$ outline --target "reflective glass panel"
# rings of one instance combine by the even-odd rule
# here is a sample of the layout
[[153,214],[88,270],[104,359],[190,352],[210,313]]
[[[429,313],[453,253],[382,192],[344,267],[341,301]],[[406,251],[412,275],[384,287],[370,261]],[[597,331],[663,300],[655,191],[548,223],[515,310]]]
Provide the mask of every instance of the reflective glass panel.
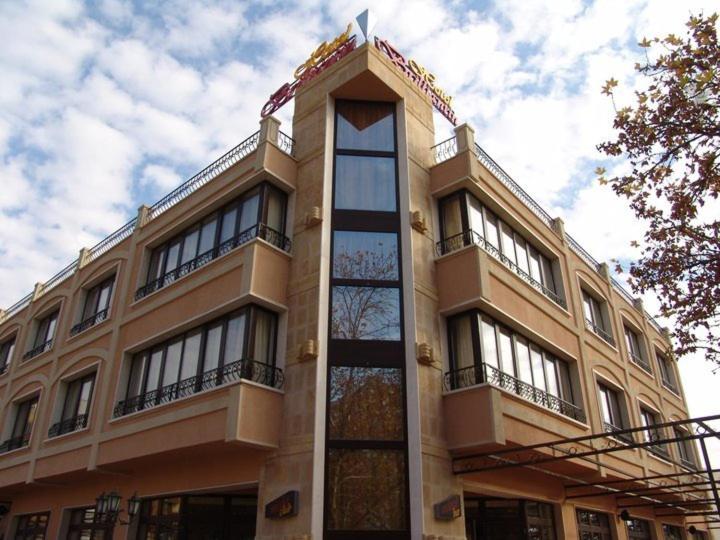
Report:
[[207,335],[205,348],[204,369],[205,372],[215,369],[219,366],[219,359],[221,344],[222,328],[222,324],[220,323],[209,328]]
[[482,323],[482,337],[483,357],[483,361],[494,368],[498,368],[498,352],[494,325],[489,321],[483,318]]
[[241,313],[229,320],[225,340],[225,344],[224,361],[225,365],[241,360],[243,356],[243,352],[245,337],[245,321],[246,315]]
[[178,381],[179,373],[183,342],[181,339],[170,344],[167,348],[164,367],[162,386],[165,386],[174,383]]
[[259,193],[256,194],[244,200],[242,207],[242,211],[239,228],[239,234],[249,229],[258,223],[258,217]]
[[449,326],[450,328],[450,337],[454,365],[452,369],[457,370],[472,367],[475,363],[475,359],[472,336],[472,327],[474,322],[476,325],[477,315],[469,315],[451,319]]
[[337,117],[337,139],[336,148],[341,149],[369,150],[394,152],[394,119],[393,115],[394,107],[393,103],[352,102],[336,101]]
[[402,373],[400,369],[389,368],[331,367],[330,382],[329,438],[334,439],[357,440],[403,440],[403,412]]
[[398,280],[398,261],[397,234],[393,233],[361,232],[351,231],[334,231],[333,277],[345,279],[380,280]]
[[184,380],[197,375],[197,369],[201,343],[202,330],[197,330],[192,332],[186,337],[185,342],[180,379]]
[[400,291],[396,288],[336,286],[332,288],[331,336],[335,339],[385,340],[400,340]]
[[395,158],[338,155],[336,158],[335,209],[378,211],[387,211],[391,212],[396,210],[395,167]]
[[330,449],[328,459],[327,525],[329,530],[406,530],[405,463],[404,452],[395,450],[352,450]]

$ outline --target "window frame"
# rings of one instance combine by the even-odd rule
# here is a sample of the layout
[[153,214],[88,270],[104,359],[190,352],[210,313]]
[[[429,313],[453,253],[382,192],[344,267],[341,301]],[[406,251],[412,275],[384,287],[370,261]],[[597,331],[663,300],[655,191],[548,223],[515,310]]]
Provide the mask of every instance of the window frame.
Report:
[[660,351],[656,347],[655,354],[660,374],[660,379],[663,386],[674,394],[679,396],[678,378],[671,360],[668,355]]
[[[446,375],[446,389],[451,390],[488,382],[487,371],[488,367],[523,383],[528,384],[536,390],[550,395],[576,407],[584,414],[582,400],[571,373],[571,363],[550,352],[544,347],[476,308],[447,317],[446,324],[448,339],[448,347],[449,371]],[[457,356],[456,345],[451,338],[452,328],[458,321],[466,317],[470,319],[474,365],[461,368],[457,367]],[[518,343],[524,347],[526,343],[529,356],[529,368],[532,382],[524,381],[520,375],[520,366],[518,362]],[[489,337],[482,326],[493,327],[495,362],[487,362],[484,353],[492,347],[486,347],[486,341]],[[457,386],[451,382],[455,372],[472,370],[473,384]],[[506,370],[507,365],[502,353],[501,336],[509,337],[512,373]],[[539,373],[533,363],[533,353],[539,353],[542,360],[543,387],[536,384],[536,378]],[[499,375],[503,381],[499,388],[507,389],[503,375]],[[557,389],[557,395],[550,390],[551,386]],[[553,385],[548,384],[552,377]],[[552,369],[552,376],[548,373]]]
[[[147,265],[144,274],[143,282],[137,291],[141,291],[157,281],[156,290],[166,287],[181,277],[190,273],[198,266],[181,275],[170,276],[181,267],[195,261],[209,257],[208,262],[224,254],[219,252],[224,244],[257,227],[257,234],[247,239],[262,238],[260,226],[276,233],[284,239],[287,223],[288,193],[266,180],[247,189],[217,209],[196,219],[192,223],[156,245],[148,248]],[[271,229],[267,224],[269,212],[269,202],[273,194],[279,196],[282,206],[280,230]],[[257,195],[258,199],[256,213],[253,225],[244,230],[239,230],[242,222],[243,205]],[[202,234],[205,227],[211,222],[215,222],[212,247],[200,253],[203,239]],[[197,232],[193,257],[186,259],[184,254],[186,239]],[[224,219],[229,219],[229,215],[233,215],[232,234],[223,241],[223,231]],[[168,268],[170,250],[178,245],[173,268]],[[138,298],[136,291],[136,300],[145,297],[148,293]]]
[[[64,382],[65,386],[65,392],[58,422],[54,423],[49,429],[48,434],[50,438],[60,436],[84,429],[89,425],[89,420],[92,407],[97,371],[93,371],[86,373]],[[89,388],[85,413],[80,413],[80,405],[84,388],[89,382]],[[69,399],[72,394],[74,384],[79,386],[74,405],[69,404]],[[74,409],[72,416],[67,416],[65,412],[69,412],[69,405]]]
[[[48,527],[50,520],[51,514],[50,510],[45,512],[39,512],[28,514],[24,514],[16,516],[15,529],[13,533],[13,540],[38,540],[39,538],[46,539]],[[29,529],[27,523],[34,518],[37,519],[44,516],[44,524],[41,529],[37,526]],[[38,537],[40,533],[42,533],[42,537]],[[25,525],[23,525],[23,520],[25,521]]]
[[608,304],[606,299],[602,297],[598,298],[595,293],[591,293],[586,286],[581,286],[582,306],[583,316],[586,327],[612,347],[616,347],[610,322],[610,316]]
[[[663,423],[662,415],[656,410],[643,402],[639,402],[640,423],[641,427],[646,428],[641,431],[644,443],[649,443],[653,442],[653,435],[658,440],[666,439],[666,435],[663,428],[651,428],[647,427]],[[644,447],[651,455],[667,461],[670,457],[670,453],[666,443],[658,443],[654,444],[650,444]]]
[[[634,364],[642,368],[647,373],[652,375],[652,369],[647,357],[648,356],[643,333],[637,330],[624,319],[622,322],[625,346],[629,360]],[[637,348],[637,351],[632,350]]]
[[17,342],[17,333],[16,333],[9,336],[0,343],[0,375],[4,374],[8,372],[12,362],[12,358],[15,353],[15,350]]
[[[140,410],[152,408],[162,403],[163,394],[162,389],[178,384],[187,379],[196,379],[191,395],[202,392],[203,376],[216,371],[215,382],[211,390],[222,384],[222,368],[237,362],[251,360],[265,365],[270,370],[276,370],[277,355],[278,314],[255,304],[248,304],[201,325],[192,328],[133,353],[129,360],[127,376],[120,402],[143,396],[150,392],[157,392],[152,402],[143,400],[143,405]],[[229,321],[244,316],[242,357],[227,362],[225,351],[227,331]],[[254,359],[250,353],[254,353],[258,311],[271,316],[270,338],[268,342],[267,358],[261,360]],[[198,332],[200,331],[200,341],[195,374],[185,379],[181,379],[187,339]],[[207,337],[209,332],[219,325],[221,329],[219,340],[218,365],[208,370],[204,369],[207,350]],[[177,379],[165,385],[164,380],[168,349],[179,341],[182,345],[177,368]],[[152,356],[160,352],[156,387],[148,391],[148,381],[152,365]],[[139,375],[138,393],[133,395],[129,394],[136,375]],[[136,371],[136,363],[141,365]]]

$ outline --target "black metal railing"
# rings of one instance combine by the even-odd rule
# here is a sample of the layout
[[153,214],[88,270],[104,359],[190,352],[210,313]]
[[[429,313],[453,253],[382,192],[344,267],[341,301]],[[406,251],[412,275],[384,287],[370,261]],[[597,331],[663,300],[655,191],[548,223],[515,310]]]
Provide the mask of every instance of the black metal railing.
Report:
[[473,366],[447,372],[444,378],[444,385],[447,390],[455,390],[478,385],[484,383],[489,383],[570,418],[582,422],[586,422],[586,415],[581,408],[519,379],[485,363],[480,363]]
[[293,138],[279,130],[278,135],[278,147],[286,153],[291,156],[295,157],[295,142]]
[[77,324],[72,327],[70,331],[70,335],[72,336],[76,335],[93,326],[107,319],[107,317],[110,309],[106,308],[89,317]]
[[178,279],[192,272],[213,260],[243,245],[256,238],[260,238],[285,251],[289,252],[291,248],[291,241],[286,236],[262,223],[258,223],[224,242],[158,278],[149,282],[137,290],[135,294],[136,301],[172,283]]
[[590,320],[589,319],[585,319],[586,328],[592,331],[607,343],[612,346],[615,347],[615,342],[612,336],[604,329]]
[[433,146],[431,150],[433,154],[436,164],[445,161],[449,159],[457,154],[457,142],[456,137],[452,137]]
[[51,339],[27,351],[23,356],[23,360],[27,360],[39,355],[42,353],[47,351],[51,349],[53,345],[53,339]]
[[88,426],[88,414],[82,414],[56,423],[51,426],[48,432],[48,437],[54,437],[80,430]]
[[645,359],[638,355],[634,353],[630,352],[629,354],[632,362],[641,368],[648,373],[651,374],[652,372],[650,365]]
[[663,386],[672,392],[677,395],[679,395],[679,391],[677,385],[673,382],[668,380],[664,377],[661,376],[661,379]]
[[29,445],[31,433],[27,432],[25,434],[5,440],[0,446],[0,453],[3,453],[28,446]]
[[556,293],[538,281],[503,254],[494,246],[478,233],[471,229],[455,235],[441,241],[436,244],[436,251],[439,256],[443,255],[470,245],[477,245],[515,273],[531,286],[539,291],[555,303],[565,309],[567,309],[567,305],[564,299]]
[[119,417],[170,402],[241,379],[250,380],[269,387],[281,388],[284,382],[284,375],[281,369],[271,365],[251,360],[245,359],[221,367],[180,381],[143,394],[119,401],[114,410],[114,416]]
[[611,423],[607,422],[603,422],[603,428],[605,432],[609,435],[628,443],[635,443],[632,433],[625,432],[625,428],[618,427]]
[[[649,452],[660,458],[665,459],[670,459],[670,454],[666,444],[656,444],[654,445],[649,445],[645,447]],[[653,433],[648,436],[649,442],[662,439],[661,435],[657,433]]]
[[689,469],[693,471],[697,470],[697,464],[693,461],[686,458],[681,457],[680,462],[680,463],[684,468]]

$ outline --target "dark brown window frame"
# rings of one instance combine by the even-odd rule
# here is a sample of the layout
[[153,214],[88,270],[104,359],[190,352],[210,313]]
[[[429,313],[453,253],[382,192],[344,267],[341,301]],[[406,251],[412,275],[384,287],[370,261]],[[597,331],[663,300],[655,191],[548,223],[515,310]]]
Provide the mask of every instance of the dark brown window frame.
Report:
[[[282,386],[282,371],[276,367],[278,323],[278,314],[255,304],[249,304],[205,323],[182,332],[151,346],[134,353],[129,361],[128,375],[123,396],[115,408],[114,416],[116,417],[151,408],[169,401],[174,401],[184,396],[164,396],[166,386],[179,385],[185,380],[180,379],[165,386],[162,385],[166,363],[168,348],[180,340],[182,344],[178,368],[178,378],[182,373],[182,365],[184,358],[184,349],[187,337],[199,331],[201,335],[195,375],[189,378],[195,379],[186,396],[205,392],[204,381],[213,389],[224,384],[223,369],[241,362],[252,362],[248,371],[240,370],[244,379],[258,372],[261,384],[273,386]],[[225,356],[225,345],[228,323],[232,318],[245,315],[243,350],[240,358],[227,362]],[[270,316],[272,323],[267,358],[261,360],[250,358],[255,345],[257,316],[258,311]],[[218,365],[210,370],[204,371],[207,336],[209,331],[219,324],[221,328],[218,358]],[[150,390],[146,390],[152,355],[161,352],[157,388]],[[130,396],[133,371],[140,361],[142,370],[138,394]],[[128,402],[154,392],[154,396],[145,400],[136,408],[133,404],[128,413]]]
[[[66,382],[65,395],[63,399],[63,404],[59,421],[52,425],[48,432],[48,437],[55,437],[83,429],[88,425],[93,396],[95,391],[96,371],[82,375]],[[79,410],[83,387],[88,383],[90,384],[89,394],[87,400],[87,408],[82,414]],[[74,384],[79,386],[78,393],[74,404],[69,404],[69,399]],[[69,406],[74,409],[71,416],[66,415]]]
[[[115,274],[103,280],[97,284],[85,290],[85,296],[82,309],[80,313],[80,321],[71,328],[70,333],[71,336],[76,335],[108,318],[113,297],[115,285],[116,275]],[[107,288],[109,289],[104,307],[99,305],[102,291]],[[89,303],[96,291],[97,292],[93,306],[88,311]]]
[[[390,287],[399,289],[399,305],[400,336],[398,340],[350,340],[334,339],[328,334],[328,350],[326,400],[330,404],[330,380],[332,367],[358,367],[401,368],[402,376],[403,439],[398,441],[376,440],[330,440],[329,413],[325,419],[325,487],[323,527],[325,538],[348,540],[375,538],[406,540],[410,538],[411,523],[410,517],[409,469],[407,413],[407,385],[405,369],[402,251],[397,129],[397,104],[392,102],[393,130],[393,151],[337,149],[338,125],[338,112],[336,106],[334,122],[333,164],[339,155],[388,158],[395,158],[395,211],[335,209],[336,167],[333,166],[332,186],[330,281],[330,295],[328,304],[328,321],[332,321],[332,286],[354,285],[365,287]],[[404,485],[404,521],[406,528],[401,530],[338,530],[329,528],[330,507],[328,498],[329,488],[329,473],[328,468],[331,450],[388,450],[402,453],[405,465]],[[398,261],[398,279],[389,281],[350,280],[333,277],[334,231],[381,232],[395,233],[397,237]],[[372,103],[353,99],[353,103]]]
[[[135,299],[139,300],[160,289],[169,285],[181,277],[190,273],[201,266],[231,250],[232,246],[220,252],[219,248],[233,239],[238,239],[238,245],[255,238],[263,238],[288,252],[291,244],[285,236],[287,218],[288,194],[270,182],[265,180],[243,192],[221,207],[197,219],[193,223],[149,250],[144,282],[136,291]],[[223,219],[226,214],[240,207],[242,203],[258,195],[257,213],[249,229],[240,231],[242,217],[235,214],[232,234],[226,240],[222,240]],[[271,194],[280,195],[282,201],[281,224],[280,230],[276,231],[267,225]],[[202,228],[214,220],[215,226],[213,244],[208,250],[200,253]],[[196,232],[198,236],[195,245],[195,254],[184,262],[185,237]],[[179,245],[176,258],[177,264],[168,271],[168,253],[174,245]],[[193,267],[177,275],[180,268],[194,263]]]
[[7,372],[11,364],[13,355],[14,355],[17,341],[17,334],[13,334],[0,343],[0,375],[1,375]]
[[[112,536],[115,524],[106,520],[98,521],[95,514],[95,506],[90,507],[77,508],[68,510],[70,522],[68,526],[68,532],[66,538],[70,539],[73,537],[73,533],[77,533],[77,538],[86,538],[89,540],[95,540],[97,531],[101,533],[97,538],[105,540],[109,540]],[[88,515],[92,515],[92,521],[86,521]],[[76,522],[76,516],[80,516],[79,522]],[[82,536],[83,532],[90,536]]]
[[[60,306],[56,306],[54,309],[41,317],[35,319],[36,323],[35,328],[32,348],[27,351],[23,356],[23,360],[27,360],[39,355],[51,349],[57,336],[60,311]],[[50,331],[52,327],[52,336]]]
[[[48,511],[29,514],[25,514],[16,516],[16,524],[15,531],[13,535],[14,540],[38,540],[40,534],[42,534],[42,539],[46,538],[48,527],[50,521],[51,513]],[[32,518],[45,517],[44,525],[41,527],[36,526],[31,528],[28,528],[27,524]]]

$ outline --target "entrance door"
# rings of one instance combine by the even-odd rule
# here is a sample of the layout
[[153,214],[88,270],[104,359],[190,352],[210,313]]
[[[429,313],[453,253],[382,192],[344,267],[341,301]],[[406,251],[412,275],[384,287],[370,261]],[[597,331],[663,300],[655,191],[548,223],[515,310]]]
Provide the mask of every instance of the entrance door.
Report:
[[533,501],[510,499],[471,499],[465,498],[466,534],[468,540],[555,540],[553,513],[552,506],[548,504]]
[[607,515],[603,513],[578,509],[577,514],[579,540],[612,540],[609,522]]
[[182,496],[168,497],[143,501],[137,538],[139,540],[253,540],[255,536],[257,507],[257,497],[253,495],[239,495],[189,494]]

